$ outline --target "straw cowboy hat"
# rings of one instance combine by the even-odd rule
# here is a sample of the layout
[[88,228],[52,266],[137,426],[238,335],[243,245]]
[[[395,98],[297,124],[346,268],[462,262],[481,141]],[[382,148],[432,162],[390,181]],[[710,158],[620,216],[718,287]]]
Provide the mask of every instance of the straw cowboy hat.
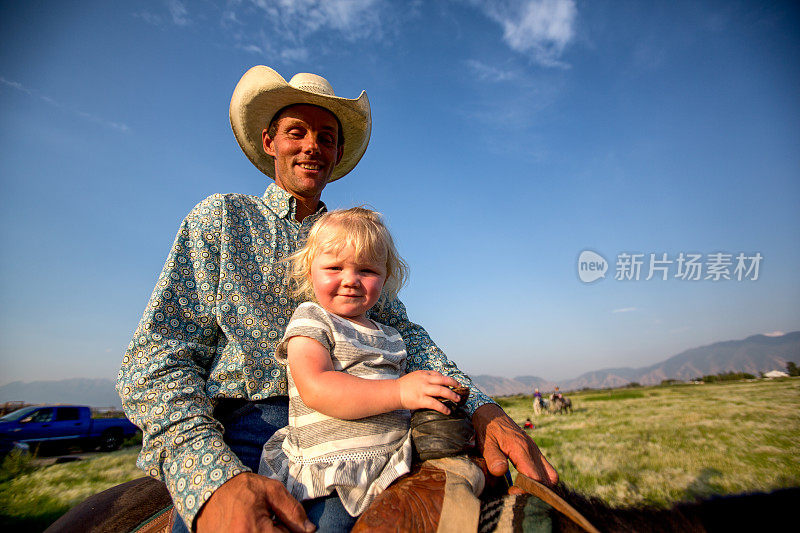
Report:
[[275,178],[274,158],[263,151],[262,134],[278,111],[287,106],[297,104],[311,104],[327,109],[337,117],[341,124],[345,141],[342,158],[334,168],[328,182],[339,179],[353,169],[366,151],[371,131],[371,111],[367,94],[363,91],[357,99],[349,99],[336,96],[330,83],[323,77],[308,73],[298,73],[287,83],[281,75],[269,67],[258,65],[248,70],[238,83],[233,93],[230,105],[230,121],[235,136],[242,150],[256,167],[269,177]]

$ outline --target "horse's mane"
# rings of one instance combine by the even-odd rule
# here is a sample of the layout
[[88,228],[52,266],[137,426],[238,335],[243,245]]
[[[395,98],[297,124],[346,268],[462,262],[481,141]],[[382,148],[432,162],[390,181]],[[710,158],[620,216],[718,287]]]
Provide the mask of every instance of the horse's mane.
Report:
[[[678,503],[668,508],[647,505],[613,508],[599,499],[580,494],[561,484],[555,488],[555,492],[565,499],[601,531],[673,532],[758,531],[768,530],[774,527],[779,531],[796,521],[796,507],[800,500],[800,487],[783,489],[767,493],[749,493],[725,496],[719,496]],[[565,520],[558,520],[562,531],[581,531],[571,528],[572,524],[564,524]]]
[[[784,530],[796,520],[795,506],[800,502],[800,488],[781,489],[768,493],[751,493],[728,496],[719,496],[678,503],[668,508],[651,505],[641,505],[617,508],[610,506],[598,498],[584,495],[560,484],[552,489],[602,532],[651,532],[656,533],[679,532],[714,532]],[[528,529],[530,518],[521,515],[528,508],[528,499],[535,496],[523,495],[497,499],[483,504],[480,531],[522,531]],[[578,525],[552,509],[549,515],[553,531],[565,533],[584,532]]]

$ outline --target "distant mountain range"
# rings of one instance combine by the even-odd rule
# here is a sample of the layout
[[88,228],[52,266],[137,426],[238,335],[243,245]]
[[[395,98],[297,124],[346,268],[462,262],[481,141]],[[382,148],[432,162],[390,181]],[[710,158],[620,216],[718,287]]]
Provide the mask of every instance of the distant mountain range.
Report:
[[758,376],[760,372],[775,370],[785,370],[787,361],[800,362],[800,330],[780,336],[755,335],[742,340],[720,342],[688,350],[653,365],[639,368],[611,368],[584,373],[576,378],[555,383],[540,377],[526,376],[507,378],[483,375],[472,375],[473,379],[483,391],[492,396],[532,392],[537,387],[542,391],[551,391],[557,383],[562,390],[577,390],[583,388],[615,388],[634,382],[644,385],[656,385],[667,379],[687,381],[698,377],[726,372],[746,372]]
[[[538,388],[542,391],[551,391],[556,384],[564,391],[586,388],[613,388],[636,382],[645,385],[655,385],[666,379],[687,381],[700,376],[725,372],[746,372],[756,375],[773,370],[784,370],[788,361],[800,362],[800,330],[780,336],[755,335],[742,340],[721,342],[685,351],[657,364],[640,368],[611,368],[584,373],[576,378],[557,383],[537,376],[522,376],[508,378],[486,375],[472,375],[473,379],[483,391],[492,396],[498,396],[522,393],[527,394]],[[8,401],[24,401],[28,403],[72,403],[89,405],[95,407],[120,407],[120,400],[116,393],[114,380],[77,378],[57,381],[15,382],[0,386],[0,403]]]
[[110,407],[121,408],[121,403],[115,389],[115,381],[110,379],[103,379],[75,378],[55,381],[13,382],[0,387],[0,403],[11,401],[23,401],[27,403],[58,403],[88,405],[94,407]]

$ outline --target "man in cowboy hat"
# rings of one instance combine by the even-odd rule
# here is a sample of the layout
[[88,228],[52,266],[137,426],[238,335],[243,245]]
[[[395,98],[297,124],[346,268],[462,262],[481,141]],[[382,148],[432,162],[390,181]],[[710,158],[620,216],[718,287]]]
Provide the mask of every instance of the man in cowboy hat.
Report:
[[[257,65],[244,74],[231,99],[230,121],[238,143],[253,164],[274,181],[261,198],[238,194],[213,195],[196,206],[183,222],[142,319],[124,357],[117,387],[129,418],[143,429],[143,446],[137,464],[150,475],[164,480],[183,521],[201,531],[269,531],[276,521],[296,532],[314,529],[306,514],[323,530],[347,530],[353,522],[335,496],[298,504],[278,482],[251,473],[257,469],[262,445],[275,431],[288,423],[285,367],[277,364],[272,355],[298,302],[289,294],[284,259],[300,246],[312,224],[327,209],[319,199],[326,184],[351,172],[365,152],[371,132],[371,112],[366,92],[355,99],[338,98],[325,78],[311,74],[298,74],[287,83],[275,70]],[[409,321],[403,304],[396,300],[369,318],[394,326],[402,334],[408,350],[408,370],[429,369],[451,377],[471,387],[468,405],[479,443],[491,473],[502,476],[510,458],[519,471],[549,484],[557,482],[557,475],[528,436],[435,346],[423,328]]]

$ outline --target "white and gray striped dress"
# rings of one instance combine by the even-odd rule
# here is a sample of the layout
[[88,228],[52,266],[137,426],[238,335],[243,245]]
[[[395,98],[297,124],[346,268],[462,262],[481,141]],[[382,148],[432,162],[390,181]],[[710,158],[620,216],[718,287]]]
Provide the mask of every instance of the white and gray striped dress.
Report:
[[[410,470],[412,452],[409,425],[411,414],[403,409],[356,420],[343,420],[327,416],[306,406],[299,395],[290,372],[287,372],[289,399],[289,425],[274,434],[264,446],[258,473],[282,482],[293,496],[300,501],[325,496],[336,490],[346,510],[353,516],[359,516],[374,498],[393,481]],[[286,365],[286,344],[291,337],[302,336],[317,340],[330,351],[334,369],[365,379],[396,379],[404,374],[406,359],[405,345],[400,334],[392,327],[377,323],[379,329],[366,328],[330,313],[315,303],[305,302],[297,308],[276,351],[276,360]]]

